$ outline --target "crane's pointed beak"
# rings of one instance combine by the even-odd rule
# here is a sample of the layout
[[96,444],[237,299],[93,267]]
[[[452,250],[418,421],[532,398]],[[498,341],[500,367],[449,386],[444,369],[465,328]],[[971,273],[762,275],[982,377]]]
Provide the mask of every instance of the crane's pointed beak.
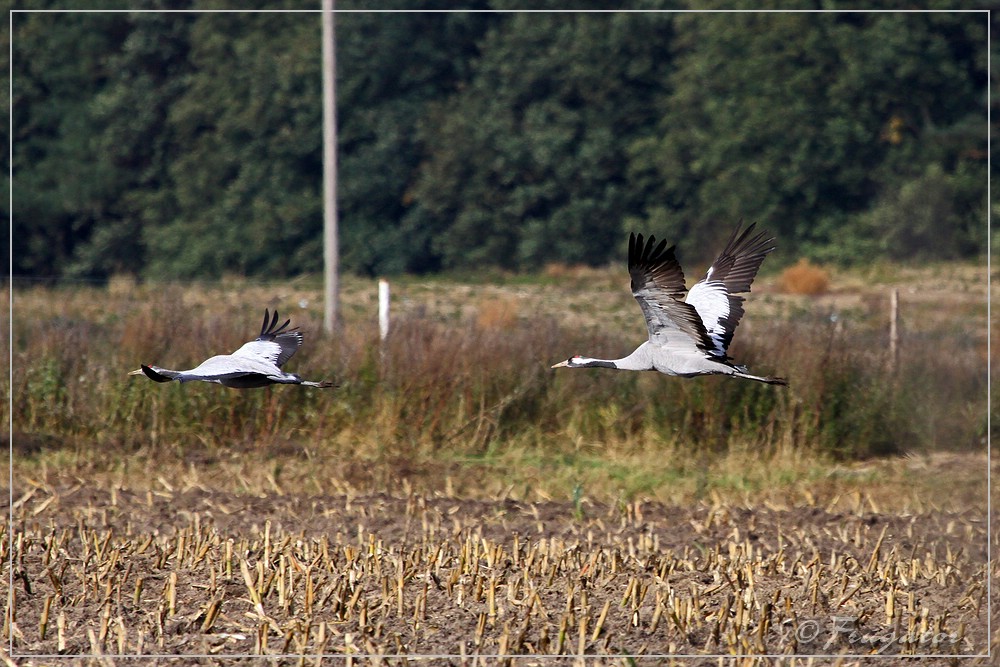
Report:
[[569,364],[568,359],[567,361],[563,361],[553,365],[549,368],[555,369],[553,368],[563,367],[567,367]]
[[128,375],[142,375],[143,373],[143,369],[139,368],[128,373]]

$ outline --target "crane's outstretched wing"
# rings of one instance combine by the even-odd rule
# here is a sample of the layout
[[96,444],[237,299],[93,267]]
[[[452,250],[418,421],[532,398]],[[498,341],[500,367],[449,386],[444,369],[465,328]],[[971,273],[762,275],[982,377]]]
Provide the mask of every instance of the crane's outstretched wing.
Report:
[[645,316],[650,340],[655,345],[677,349],[696,347],[705,350],[711,349],[711,344],[701,317],[693,306],[683,300],[686,290],[683,272],[674,255],[674,247],[666,248],[666,241],[662,241],[657,245],[652,235],[644,242],[643,236],[631,232],[629,240],[628,263],[632,292]]
[[750,286],[766,255],[775,249],[774,237],[768,237],[766,232],[751,235],[755,227],[755,222],[741,232],[742,223],[737,225],[724,248],[708,270],[705,278],[694,285],[687,295],[686,302],[695,308],[702,321],[711,343],[708,351],[714,356],[727,359],[727,350],[744,312],[743,306],[744,298],[736,294],[750,291]]
[[281,326],[276,328],[278,317],[277,310],[273,314],[273,318],[266,308],[260,336],[253,341],[246,343],[233,353],[233,357],[242,357],[268,361],[280,368],[296,351],[303,342],[303,334],[295,328],[285,331],[286,327],[290,324],[290,320],[286,320]]

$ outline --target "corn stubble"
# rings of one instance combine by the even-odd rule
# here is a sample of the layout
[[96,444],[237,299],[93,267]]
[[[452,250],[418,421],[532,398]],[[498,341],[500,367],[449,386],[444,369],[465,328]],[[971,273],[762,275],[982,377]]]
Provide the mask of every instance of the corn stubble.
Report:
[[985,651],[984,525],[972,513],[893,517],[863,511],[839,514],[739,508],[724,503],[684,510],[637,502],[608,506],[590,504],[582,517],[555,503],[481,502],[389,496],[250,498],[194,490],[138,494],[87,491],[85,499],[78,488],[43,490],[17,501],[12,552],[7,554],[7,524],[1,539],[4,561],[14,564],[13,600],[2,631],[19,653],[114,655],[301,655],[313,660],[324,654],[391,657],[412,654],[477,657],[494,656],[843,654],[954,655]]

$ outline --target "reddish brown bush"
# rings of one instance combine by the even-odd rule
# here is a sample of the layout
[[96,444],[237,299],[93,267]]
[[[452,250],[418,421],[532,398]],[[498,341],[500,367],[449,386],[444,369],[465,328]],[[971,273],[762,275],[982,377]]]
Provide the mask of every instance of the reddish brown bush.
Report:
[[780,279],[781,290],[787,293],[815,295],[824,293],[829,289],[830,279],[829,272],[811,263],[808,259],[802,258],[796,264],[785,269],[782,273]]

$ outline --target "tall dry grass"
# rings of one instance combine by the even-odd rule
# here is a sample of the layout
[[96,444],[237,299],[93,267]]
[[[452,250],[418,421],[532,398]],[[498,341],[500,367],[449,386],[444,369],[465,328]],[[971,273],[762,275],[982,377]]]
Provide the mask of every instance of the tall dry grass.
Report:
[[[600,369],[551,371],[548,366],[575,353],[608,356],[626,355],[638,341],[622,341],[618,332],[564,327],[556,316],[534,311],[517,314],[514,295],[495,308],[481,302],[478,316],[447,318],[416,314],[397,318],[388,341],[380,344],[373,321],[347,321],[340,337],[324,338],[316,312],[264,299],[306,332],[306,343],[286,368],[311,379],[336,379],[341,387],[326,392],[291,386],[241,392],[201,383],[158,385],[125,374],[141,362],[188,369],[210,355],[233,350],[256,333],[258,313],[245,307],[255,298],[235,287],[212,298],[190,298],[190,291],[169,287],[107,291],[94,288],[26,288],[22,299],[15,293],[12,382],[14,439],[57,444],[69,448],[127,452],[145,448],[210,453],[235,447],[253,451],[262,442],[286,442],[343,456],[452,457],[481,456],[510,445],[551,453],[596,446],[613,456],[659,448],[691,452],[699,460],[739,447],[761,451],[815,451],[841,458],[858,458],[910,451],[977,446],[985,434],[985,381],[980,348],[967,342],[960,329],[910,332],[897,370],[887,370],[884,331],[861,320],[848,326],[807,310],[744,324],[730,353],[756,371],[789,377],[789,389],[723,378],[673,379],[654,374],[620,373]],[[50,303],[49,312],[23,310],[18,303]]]

